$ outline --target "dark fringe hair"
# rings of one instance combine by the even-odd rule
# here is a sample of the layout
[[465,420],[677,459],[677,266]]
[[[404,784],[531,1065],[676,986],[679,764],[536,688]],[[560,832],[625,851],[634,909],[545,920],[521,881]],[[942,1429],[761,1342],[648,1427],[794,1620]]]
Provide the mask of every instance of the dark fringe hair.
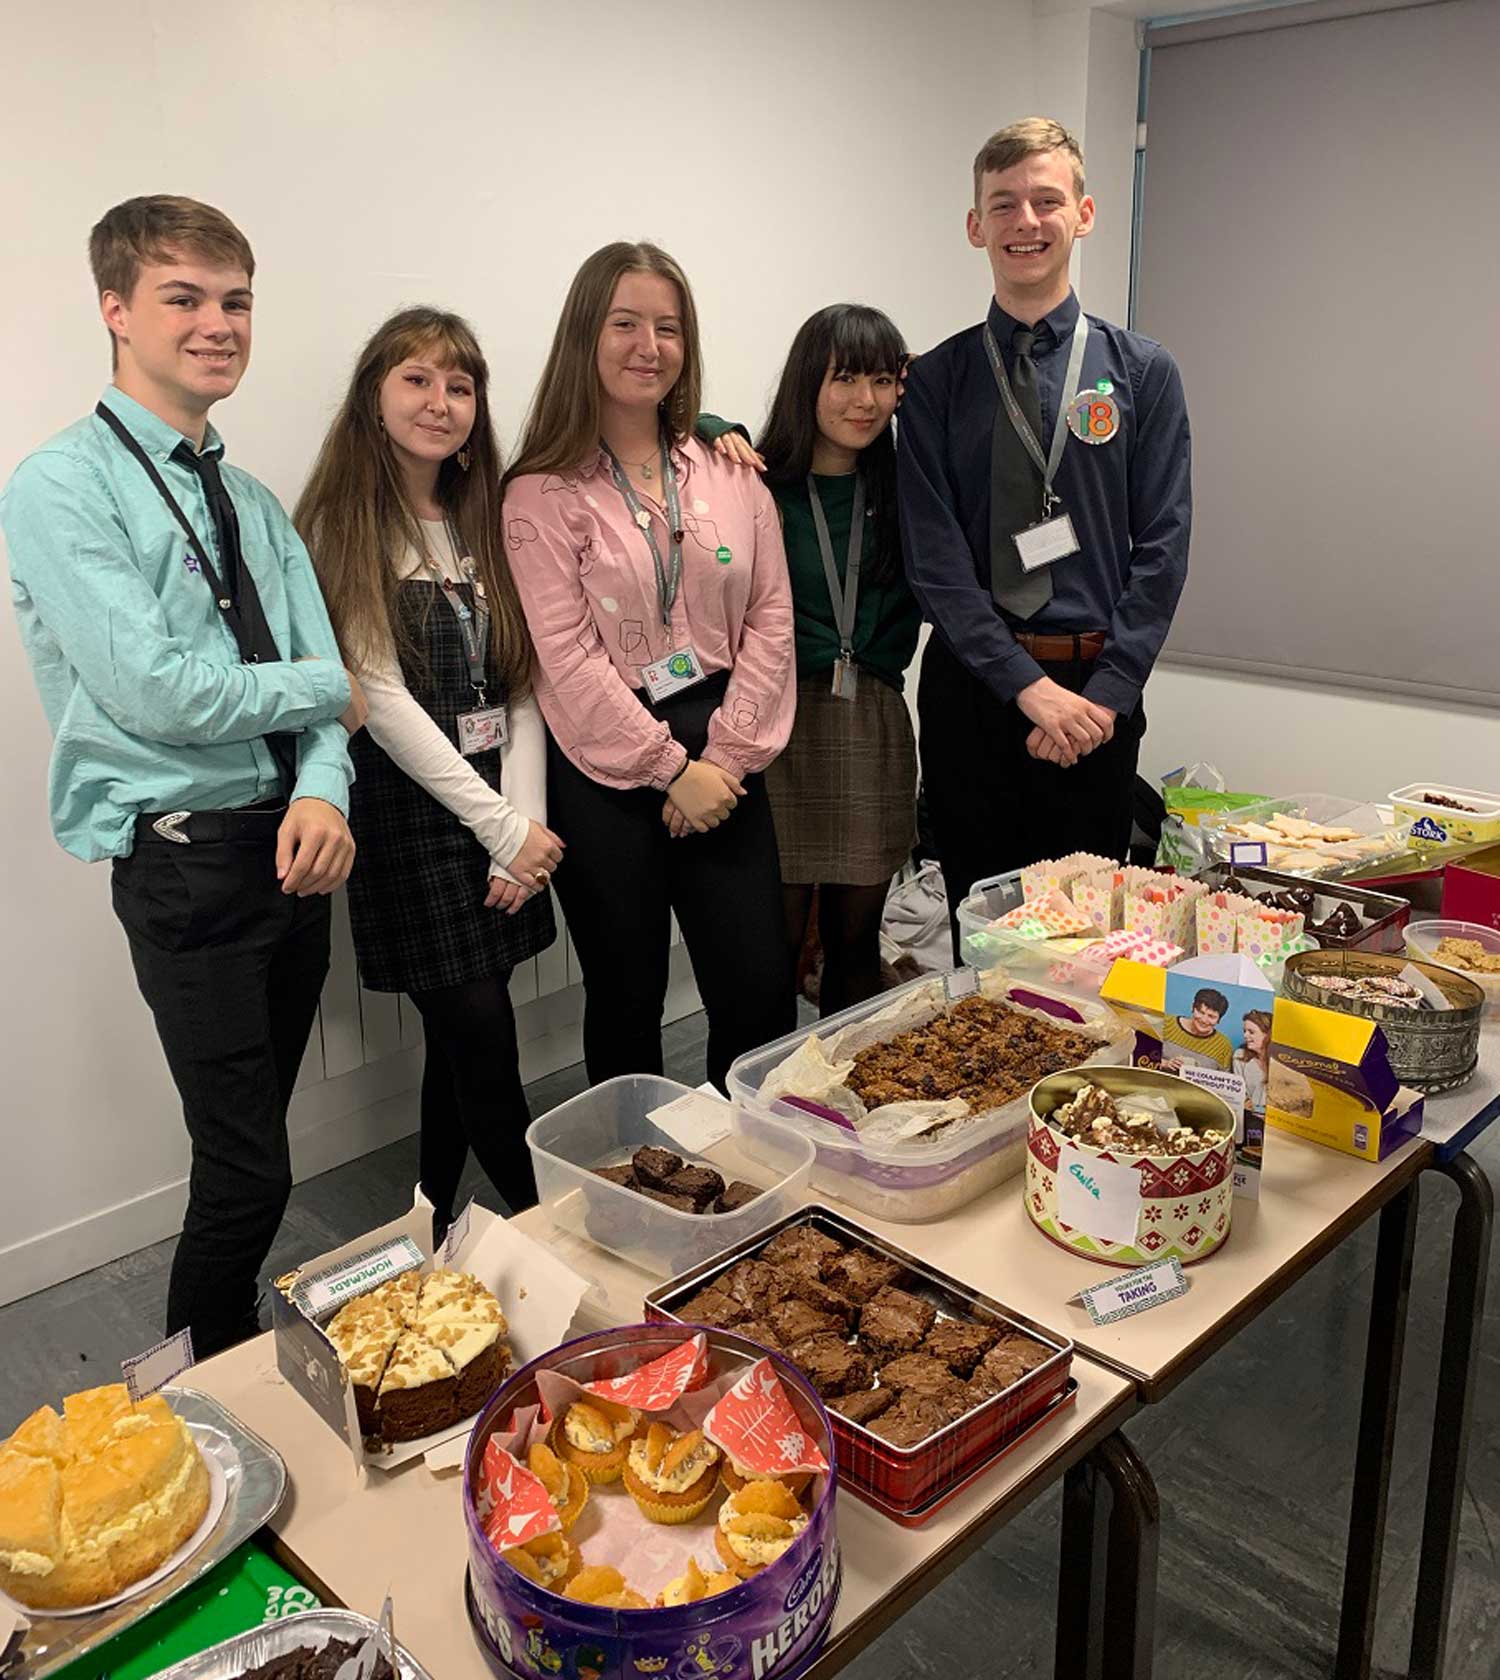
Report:
[[[766,480],[773,493],[802,487],[810,471],[818,432],[816,413],[818,398],[830,366],[840,374],[902,373],[909,353],[899,329],[883,312],[868,306],[844,303],[824,307],[804,322],[795,335],[757,448],[766,461]],[[887,581],[902,566],[896,504],[895,449],[890,425],[861,452],[858,469],[864,477],[876,546],[863,565],[871,581]]]

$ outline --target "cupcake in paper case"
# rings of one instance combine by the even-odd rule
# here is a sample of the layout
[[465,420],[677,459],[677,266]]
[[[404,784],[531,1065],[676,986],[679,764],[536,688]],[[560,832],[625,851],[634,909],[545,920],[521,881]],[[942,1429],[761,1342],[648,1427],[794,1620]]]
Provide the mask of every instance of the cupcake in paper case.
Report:
[[657,1608],[675,1608],[694,1603],[732,1589],[740,1584],[741,1577],[733,1570],[720,1570],[705,1574],[695,1557],[690,1560],[683,1574],[668,1581],[657,1599]]
[[813,1471],[794,1472],[789,1474],[760,1471],[744,1465],[725,1452],[719,1466],[719,1476],[726,1493],[733,1494],[753,1482],[766,1481],[778,1482],[799,1498],[804,1495],[813,1478]]
[[527,1453],[527,1469],[542,1483],[565,1531],[572,1527],[588,1502],[589,1479],[581,1471],[562,1460],[544,1443],[535,1443]]
[[808,1517],[795,1496],[779,1482],[758,1482],[749,1484],[725,1499],[719,1510],[715,1542],[718,1555],[727,1568],[742,1578],[748,1578],[782,1557],[807,1527]]
[[700,1515],[716,1492],[720,1451],[698,1429],[679,1434],[665,1423],[653,1422],[630,1443],[624,1475],[625,1487],[649,1521],[664,1524],[682,1524]]
[[581,1472],[589,1482],[599,1485],[611,1484],[619,1480],[625,1468],[629,1445],[640,1424],[640,1413],[628,1406],[596,1396],[589,1396],[566,1407],[558,1416],[549,1434],[548,1444],[559,1459]]
[[610,1565],[583,1567],[563,1590],[563,1596],[577,1602],[607,1609],[645,1610],[651,1608],[647,1599],[627,1584],[620,1572]]
[[582,1566],[579,1553],[562,1533],[554,1532],[540,1536],[521,1545],[499,1551],[502,1560],[537,1585],[561,1593],[579,1572]]

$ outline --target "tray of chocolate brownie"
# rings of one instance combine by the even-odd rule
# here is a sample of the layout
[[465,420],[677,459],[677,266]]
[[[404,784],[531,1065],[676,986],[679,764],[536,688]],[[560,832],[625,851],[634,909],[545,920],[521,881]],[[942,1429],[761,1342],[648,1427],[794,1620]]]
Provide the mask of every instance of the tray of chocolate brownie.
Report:
[[526,1136],[536,1171],[540,1207],[556,1227],[584,1238],[661,1277],[670,1277],[763,1230],[805,1201],[815,1148],[803,1134],[773,1118],[733,1110],[727,1102],[656,1075],[628,1075],[602,1082],[532,1122]]
[[395,1639],[388,1644],[377,1622],[350,1610],[320,1608],[266,1623],[167,1668],[156,1680],[336,1680],[346,1664],[362,1661],[349,1671],[369,1680],[430,1680],[428,1673]]
[[783,1355],[801,1370],[829,1408],[840,1474],[851,1492],[899,1520],[936,1510],[948,1495],[1027,1434],[1040,1415],[1069,1398],[1073,1344],[824,1206],[801,1207],[762,1232],[648,1293],[646,1317],[727,1329]]

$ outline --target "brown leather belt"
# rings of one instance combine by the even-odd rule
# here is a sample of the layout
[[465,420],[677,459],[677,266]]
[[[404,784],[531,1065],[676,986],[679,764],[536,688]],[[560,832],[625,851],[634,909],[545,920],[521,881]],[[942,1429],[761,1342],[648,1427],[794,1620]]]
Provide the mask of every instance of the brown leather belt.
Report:
[[1085,662],[1094,660],[1103,652],[1106,639],[1105,633],[1096,631],[1076,634],[1052,633],[1033,633],[1015,630],[1013,634],[1018,645],[1038,661],[1044,663],[1065,663],[1077,659]]

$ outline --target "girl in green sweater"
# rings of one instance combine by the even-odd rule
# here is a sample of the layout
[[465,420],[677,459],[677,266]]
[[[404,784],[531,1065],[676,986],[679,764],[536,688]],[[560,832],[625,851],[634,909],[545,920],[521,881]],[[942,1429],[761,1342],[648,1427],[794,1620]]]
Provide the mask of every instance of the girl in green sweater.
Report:
[[916,754],[902,683],[916,648],[921,615],[904,579],[896,507],[895,463],[891,424],[908,351],[898,330],[885,314],[863,305],[839,304],[819,310],[795,335],[758,448],[782,519],[796,615],[797,717],[788,747],[766,772],[780,854],[787,939],[794,961],[805,935],[815,887],[824,964],[819,1011],[826,1016],[873,996],[881,989],[879,930],[888,885],[915,845]]

